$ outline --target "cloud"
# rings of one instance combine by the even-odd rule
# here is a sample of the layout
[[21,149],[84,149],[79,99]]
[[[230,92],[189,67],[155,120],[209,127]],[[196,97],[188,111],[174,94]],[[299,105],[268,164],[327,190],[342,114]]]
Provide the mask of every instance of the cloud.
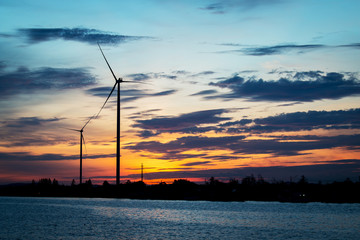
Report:
[[147,138],[159,135],[160,133],[156,131],[153,131],[146,130],[139,132],[138,136],[142,137],[143,138]]
[[350,48],[355,49],[360,49],[360,43],[353,43],[351,44],[339,45],[338,47]]
[[137,127],[148,131],[165,132],[181,132],[186,133],[193,132],[205,132],[209,131],[213,129],[212,127],[199,127],[199,125],[206,124],[211,124],[218,123],[222,121],[230,120],[230,118],[222,117],[218,116],[229,111],[225,109],[214,109],[212,110],[207,110],[195,112],[184,114],[174,117],[164,117],[154,118],[147,120],[137,120],[133,127]]
[[77,155],[72,155],[52,154],[47,154],[35,155],[31,154],[28,152],[13,152],[11,153],[0,153],[0,161],[53,161],[70,160],[74,160],[79,158],[79,156]]
[[10,147],[15,146],[41,146],[52,145],[69,141],[62,137],[57,134],[49,133],[48,130],[52,130],[57,128],[59,123],[62,119],[56,118],[49,118],[47,119],[35,117],[23,117],[15,119],[7,119],[0,122],[0,146]]
[[5,120],[0,122],[3,129],[5,128],[9,128],[13,129],[10,131],[19,131],[24,132],[24,130],[31,128],[31,130],[38,127],[42,127],[47,123],[51,123],[60,121],[62,119],[56,118],[52,118],[46,119],[35,117],[21,117],[17,119],[11,119]]
[[151,95],[152,96],[164,96],[171,95],[177,92],[176,90],[165,90],[167,91],[158,92]]
[[287,52],[294,51],[298,53],[303,53],[307,51],[319,49],[326,47],[324,45],[316,44],[300,45],[290,44],[288,45],[279,45],[267,47],[249,48],[244,48],[240,50],[234,50],[236,51],[244,53],[246,55],[256,56],[275,55],[282,54]]
[[220,125],[220,126],[224,127],[233,126],[243,126],[249,124],[253,122],[253,120],[249,119],[242,119],[242,120],[230,122],[227,122]]
[[[299,166],[282,166],[282,165],[267,167],[243,167],[228,169],[216,169],[200,170],[178,171],[154,172],[150,172],[144,173],[144,178],[148,180],[161,179],[187,179],[191,178],[204,179],[208,179],[211,177],[225,181],[232,179],[240,179],[253,174],[256,176],[260,175],[268,181],[272,181],[274,179],[279,180],[290,181],[290,179],[297,181],[303,175],[311,182],[317,183],[318,181],[322,181],[326,183],[336,181],[343,181],[349,177],[354,181],[358,181],[358,170],[360,167],[360,159],[349,159],[347,160],[338,160],[330,161],[319,164],[311,164]],[[135,178],[139,178],[139,174],[132,174],[124,177]]]
[[325,73],[312,71],[314,72],[298,72],[290,78],[281,78],[277,80],[264,81],[263,79],[257,79],[253,77],[246,79],[237,75],[227,79],[216,82],[212,82],[208,85],[231,89],[232,92],[227,94],[214,95],[205,97],[206,99],[219,98],[228,99],[241,98],[245,98],[251,101],[285,101],[308,102],[324,99],[339,99],[341,98],[360,94],[360,80],[348,74],[344,74],[335,72]]
[[[7,119],[0,121],[0,146],[7,147],[14,147],[37,146],[47,146],[59,144],[72,144],[73,138],[75,135],[68,131],[69,134],[64,133],[64,127],[67,126],[62,123],[63,118],[51,118],[29,117],[21,117],[19,118]],[[76,133],[76,144],[78,144],[77,137],[78,136]]]
[[135,81],[142,81],[147,80],[152,78],[152,76],[148,74],[140,73],[136,73],[138,74],[131,74],[126,76],[128,77]]
[[329,129],[340,129],[344,128],[353,129],[360,129],[360,109],[349,109],[351,110],[328,111],[318,111],[298,112],[282,114],[275,116],[259,119],[254,119],[254,124],[267,127],[271,127],[273,129],[270,131],[292,131],[309,130],[322,128]]
[[360,149],[359,139],[360,135],[342,135],[338,136],[327,137],[311,136],[303,136],[299,137],[295,136],[283,137],[275,137],[269,140],[259,139],[248,139],[244,136],[207,137],[201,136],[191,136],[178,138],[167,143],[163,143],[156,141],[145,141],[126,146],[124,148],[137,151],[143,151],[164,154],[164,156],[173,159],[183,152],[191,150],[200,150],[204,151],[213,150],[227,150],[234,154],[269,154],[273,156],[292,156],[305,154],[304,151],[341,147],[349,149]]
[[355,139],[360,137],[360,135],[341,135],[339,136],[328,137],[308,136],[299,138],[295,137],[276,138],[269,140],[265,140],[261,139],[257,140],[245,140],[229,146],[229,150],[231,150],[236,154],[269,154],[273,156],[288,156],[305,155],[304,151],[327,149],[341,147],[349,149],[357,149],[360,147],[359,142]]
[[[4,152],[0,152],[0,160],[1,162],[8,161],[32,161],[30,162],[37,161],[56,161],[73,160],[77,160],[79,159],[79,155],[70,155],[56,154],[48,153],[37,155],[27,152],[14,152],[8,153]],[[84,158],[89,159],[93,159],[106,158],[115,157],[115,154],[98,154],[92,155],[88,154],[84,154]]]
[[[152,97],[166,96],[174,94],[178,91],[176,90],[168,90],[157,92],[152,93],[147,90],[141,89],[121,89],[120,93],[121,97],[121,102],[131,102],[141,98]],[[112,88],[113,87],[98,87],[94,88],[91,88],[86,90],[87,93],[93,96],[101,97],[106,98],[109,94]],[[115,90],[112,95],[112,98],[116,96]]]
[[0,61],[0,74],[3,70],[3,68],[4,70],[7,66],[5,62],[4,61]]
[[225,122],[219,126],[232,132],[246,132],[254,134],[274,132],[285,131],[297,131],[319,129],[360,129],[360,109],[348,109],[350,110],[326,111],[314,111],[302,112],[284,113],[274,116],[264,118],[248,119],[244,119],[236,121]]
[[231,10],[232,9],[234,9],[242,11],[248,11],[257,8],[265,6],[270,6],[279,4],[284,2],[286,1],[280,0],[224,0],[226,1],[222,1],[210,4],[204,7],[200,8],[202,10],[208,11],[214,14],[223,14]]
[[[316,44],[287,44],[270,46],[260,47],[244,47],[240,49],[228,50],[218,52],[221,53],[241,53],[245,55],[252,56],[260,56],[277,55],[294,52],[298,54],[306,53],[307,52],[326,48],[329,49],[343,48],[360,49],[360,43],[351,43],[353,44],[336,45],[330,46],[332,45]],[[241,47],[244,45],[229,43],[221,44],[221,46],[234,47]]]
[[191,77],[194,77],[207,76],[215,74],[215,72],[213,71],[204,71],[202,72],[201,72],[191,75]]
[[147,141],[139,142],[133,145],[126,146],[123,148],[140,151],[144,151],[156,153],[179,153],[185,151],[198,149],[199,150],[218,150],[231,149],[231,145],[232,146],[245,138],[244,136],[238,136],[216,137],[193,136],[189,136],[185,137],[182,137],[172,141],[165,143],[154,141]]
[[190,95],[191,96],[197,96],[208,95],[212,95],[217,93],[217,91],[215,90],[204,90]]
[[130,74],[125,77],[127,77],[131,79],[133,81],[145,81],[151,79],[170,79],[172,80],[177,79],[177,75],[173,75],[162,73],[155,73],[152,72],[148,73],[140,73]]
[[201,165],[199,166],[206,165],[210,165],[214,164],[210,161],[198,161],[196,162],[191,162],[180,165],[183,166],[197,166]]
[[[313,111],[288,113],[262,118],[249,119],[245,118],[240,120],[224,122],[224,118],[218,117],[226,110],[218,109],[185,114],[175,117],[163,117],[157,118],[153,117],[149,120],[137,120],[134,126],[143,129],[138,136],[145,138],[155,136],[165,132],[171,133],[176,132],[196,134],[203,133],[211,131],[235,134],[256,134],[269,133],[283,131],[290,131],[294,132],[298,131],[318,129],[360,129],[360,109],[356,109],[332,111]],[[272,139],[247,139],[246,136],[236,136],[216,137],[192,136],[184,137],[165,143],[154,141],[146,141],[130,144],[124,148],[139,151],[143,151],[161,154],[163,156],[153,156],[153,158],[168,160],[182,160],[188,158],[198,158],[218,160],[224,160],[237,158],[241,158],[241,154],[269,154],[273,156],[293,156],[307,154],[305,151],[341,147],[349,149],[359,149],[360,145],[357,139],[360,135],[344,135],[327,137],[323,136],[273,136]],[[230,156],[224,156],[220,158],[205,154],[197,156],[193,155],[184,155],[184,152],[192,150],[225,150],[230,151]],[[201,127],[201,124],[216,124],[213,126]]]
[[151,37],[137,36],[132,36],[120,35],[95,29],[79,28],[23,28],[18,30],[19,36],[25,36],[28,42],[32,44],[48,41],[51,41],[59,39],[67,41],[73,41],[84,42],[90,44],[95,44],[99,43],[103,45],[116,45],[130,41],[145,39],[149,39]]
[[148,110],[142,111],[131,114],[130,119],[141,119],[146,118],[153,117],[155,116],[155,112],[161,111],[161,109],[150,109]]
[[96,84],[95,77],[91,74],[89,72],[87,68],[55,68],[45,67],[33,70],[23,67],[22,67],[13,72],[0,72],[0,98],[7,98],[16,94],[31,94],[38,91],[54,90],[59,91],[59,90],[81,88],[91,86]]

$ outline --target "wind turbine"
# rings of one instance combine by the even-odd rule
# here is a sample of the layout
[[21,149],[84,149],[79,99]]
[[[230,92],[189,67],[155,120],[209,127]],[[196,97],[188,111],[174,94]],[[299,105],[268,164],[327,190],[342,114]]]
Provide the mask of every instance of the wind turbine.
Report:
[[86,149],[86,147],[85,140],[83,136],[83,131],[84,129],[87,125],[94,117],[94,116],[90,117],[89,119],[79,131],[78,129],[66,128],[66,129],[78,132],[80,132],[80,179],[79,177],[80,181],[80,184],[82,184],[82,149],[83,141]]
[[98,44],[99,48],[105,61],[111,72],[114,78],[115,82],[115,83],[105,102],[96,117],[100,114],[101,110],[103,109],[113,92],[117,85],[117,131],[116,129],[117,134],[116,153],[116,185],[120,185],[120,83],[125,82],[132,82],[130,81],[125,81],[121,78],[117,78],[114,73],[103,52],[101,48],[99,42]]

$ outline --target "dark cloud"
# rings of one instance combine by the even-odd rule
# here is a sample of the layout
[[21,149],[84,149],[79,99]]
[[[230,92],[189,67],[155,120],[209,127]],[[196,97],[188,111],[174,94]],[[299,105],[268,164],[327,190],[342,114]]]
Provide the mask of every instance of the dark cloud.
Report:
[[[0,121],[0,146],[7,147],[41,146],[47,146],[59,144],[73,144],[74,139],[76,135],[76,144],[78,144],[77,137],[78,139],[78,134],[73,134],[72,131],[66,131],[66,129],[64,134],[64,128],[70,127],[66,125],[61,121],[65,118],[50,118],[28,117],[19,117],[21,118],[7,119]],[[74,127],[71,126],[70,128],[77,128],[81,125]]]
[[138,36],[133,36],[119,35],[114,33],[106,32],[94,29],[80,28],[21,28],[23,29],[18,29],[18,33],[22,36],[26,37],[29,43],[38,43],[46,41],[50,41],[60,39],[68,41],[73,41],[84,42],[90,44],[95,44],[99,43],[103,45],[117,45],[125,42],[143,39],[149,38],[150,37]]
[[71,160],[75,160],[79,158],[79,156],[77,155],[70,155],[52,154],[47,154],[35,155],[31,154],[28,152],[13,152],[11,153],[0,153],[0,161],[52,161]]
[[130,74],[125,76],[133,81],[139,81],[141,82],[153,79],[168,79],[173,80],[178,79],[179,75],[180,77],[184,77],[186,75],[193,78],[196,77],[209,76],[216,73],[213,71],[204,71],[193,74],[192,75],[191,72],[181,70],[177,71],[173,71],[169,74],[162,72],[155,73],[155,72],[144,73],[140,73]]
[[136,73],[138,74],[133,74],[127,75],[127,77],[135,81],[142,81],[147,80],[152,78],[152,76],[148,74],[140,73]]
[[201,72],[191,75],[191,77],[195,77],[206,76],[208,76],[216,73],[213,71],[204,71],[202,72]]
[[85,68],[54,68],[46,67],[32,70],[22,67],[13,72],[0,72],[0,98],[6,98],[18,94],[30,94],[39,91],[53,90],[60,91],[58,90],[81,88],[91,86],[96,84],[95,77]]
[[353,44],[339,45],[338,47],[352,48],[359,49],[360,49],[360,43],[351,43]]
[[[79,159],[79,155],[70,155],[56,154],[52,154],[46,153],[48,154],[35,155],[28,152],[16,152],[8,153],[0,152],[0,161],[4,162],[5,161],[56,161],[73,160],[77,160]],[[115,157],[115,154],[110,154],[90,155],[87,154],[83,157],[89,159],[93,159],[106,158]]]
[[110,87],[94,87],[96,88],[87,89],[86,92],[91,95],[93,96],[102,97],[106,98],[109,94],[112,88]]
[[173,80],[177,78],[177,76],[176,75],[172,75],[163,73],[155,73],[152,72],[148,73],[142,73],[130,74],[125,77],[127,77],[134,81],[145,81],[151,79],[169,79]]
[[[336,181],[343,181],[348,178],[350,178],[354,181],[358,181],[358,169],[360,169],[360,159],[350,159],[348,160],[337,160],[314,164],[308,164],[300,166],[282,166],[282,165],[267,167],[243,167],[228,169],[216,169],[200,170],[178,171],[154,172],[149,172],[144,174],[144,178],[149,180],[160,179],[187,179],[191,178],[208,179],[211,177],[225,181],[232,179],[241,179],[252,174],[261,176],[268,181],[272,181],[274,179],[279,180],[290,181],[291,178],[294,181],[298,181],[303,174],[310,182],[317,183],[319,180],[326,183]],[[125,177],[134,178],[139,178],[139,174],[133,174]]]
[[127,149],[144,151],[156,153],[180,153],[184,151],[192,150],[196,149],[201,150],[218,150],[231,149],[233,145],[238,143],[246,137],[242,136],[215,137],[191,136],[186,137],[182,137],[172,141],[166,143],[162,143],[155,141],[138,142],[136,144],[124,147]]
[[204,158],[208,155],[206,154],[201,153],[195,154],[190,154],[180,153],[176,151],[172,151],[165,153],[161,156],[156,156],[151,158],[155,159],[171,161],[175,161],[191,159],[198,158]]
[[229,11],[231,10],[248,11],[256,8],[270,6],[279,4],[284,2],[286,1],[280,0],[227,0],[225,1],[221,1],[210,4],[204,7],[200,8],[202,10],[208,11],[214,14],[224,14]]
[[227,122],[223,124],[219,125],[223,127],[236,126],[243,126],[249,124],[253,122],[253,120],[249,119],[244,119],[237,121]]
[[57,128],[59,123],[63,119],[55,118],[51,118],[47,119],[35,117],[23,117],[15,119],[7,119],[0,122],[0,146],[10,147],[15,146],[41,146],[52,145],[69,141],[60,135],[53,133],[49,133],[48,130],[52,130]]
[[0,37],[3,38],[11,38],[16,36],[13,34],[0,33]]
[[[153,118],[149,120],[137,120],[135,126],[143,129],[139,136],[146,138],[158,135],[164,132],[177,132],[195,134],[208,132],[212,131],[217,132],[225,132],[234,134],[245,133],[256,134],[269,133],[283,131],[298,131],[318,129],[360,129],[360,109],[352,109],[348,110],[328,111],[314,111],[289,113],[263,118],[249,119],[245,118],[237,121],[232,121],[221,123],[224,119],[218,116],[225,110],[210,110],[181,115],[177,117],[169,117]],[[237,154],[270,154],[274,156],[289,156],[302,155],[305,151],[338,147],[343,147],[349,149],[358,149],[360,145],[358,139],[359,135],[341,135],[339,136],[326,137],[314,136],[275,136],[271,139],[248,139],[244,136],[218,137],[210,137],[196,136],[179,138],[167,143],[162,143],[155,141],[141,142],[125,147],[134,150],[140,150],[164,154],[157,159],[184,159],[181,153],[190,150],[229,150],[235,157],[239,158]],[[200,127],[197,125],[213,123],[218,126],[212,126]],[[196,157],[207,158],[213,158],[210,154]],[[225,156],[222,159],[218,158],[213,160],[225,160],[230,157]]]
[[201,165],[199,166],[206,165],[212,165],[214,164],[210,161],[197,161],[195,162],[191,162],[180,165],[183,166],[197,166]]
[[222,46],[236,47],[240,47],[245,46],[243,44],[233,43],[219,43],[221,44],[216,44]]
[[[289,44],[279,45],[260,47],[245,47],[238,49],[221,51],[218,53],[241,53],[245,55],[254,56],[261,56],[276,55],[288,53],[295,53],[300,54],[311,51],[328,48],[327,49],[343,48],[360,49],[360,43],[354,43],[352,44],[338,45],[330,46],[332,45],[316,44]],[[230,47],[228,46],[235,47],[241,47],[244,45],[236,44],[221,44],[219,45]]]
[[212,95],[217,93],[217,91],[215,90],[204,90],[190,95],[191,96],[197,96],[208,95]]
[[221,161],[219,162],[224,161],[235,160],[243,158],[247,158],[245,157],[230,155],[222,154],[224,155],[208,155],[201,158],[208,159],[210,159],[216,161]]
[[311,136],[304,136],[298,137],[294,136],[288,137],[278,137],[270,140],[258,139],[253,140],[247,139],[243,136],[210,137],[196,136],[183,137],[166,143],[163,143],[155,141],[139,142],[135,144],[124,147],[124,148],[139,151],[145,151],[155,153],[162,153],[165,157],[174,156],[173,158],[185,151],[194,150],[228,150],[235,154],[270,154],[274,156],[288,156],[303,155],[304,151],[334,148],[339,147],[350,149],[360,149],[360,144],[358,140],[360,135],[342,135],[338,136],[327,137]]
[[250,78],[246,79],[237,75],[222,81],[212,82],[208,85],[231,89],[232,93],[204,97],[208,99],[215,98],[231,99],[234,98],[245,98],[251,101],[285,101],[308,102],[323,99],[338,99],[349,96],[358,95],[360,94],[360,80],[348,74],[345,74],[333,72],[328,73],[314,72],[299,72],[290,78],[281,78],[278,80],[265,81],[262,79]]
[[339,147],[343,147],[349,149],[356,149],[360,147],[358,139],[360,135],[340,135],[342,136],[326,137],[321,137],[313,136],[301,137],[299,140],[295,137],[289,137],[285,139],[280,137],[269,140],[245,140],[238,143],[230,145],[229,148],[231,150],[236,154],[270,154],[273,156],[288,156],[305,155],[304,151],[326,149],[334,148]]
[[171,95],[177,92],[176,90],[168,90],[166,91],[158,92],[151,95],[152,96],[164,96]]
[[254,134],[284,131],[297,131],[319,129],[360,129],[360,109],[352,109],[348,110],[328,111],[313,111],[303,112],[285,113],[278,115],[264,118],[250,119],[244,119],[237,121],[226,122],[220,125],[223,128],[231,129],[231,132],[246,132]]
[[214,3],[210,4],[202,8],[199,9],[204,10],[212,12],[214,14],[224,14],[225,12],[225,6],[223,4],[219,3]]
[[134,113],[130,115],[129,119],[141,119],[146,118],[153,117],[155,116],[155,112],[161,111],[161,109],[151,109],[147,110]]
[[349,129],[360,129],[360,109],[349,109],[351,110],[328,111],[317,111],[299,112],[282,114],[275,116],[259,119],[255,119],[254,122],[257,125],[267,127],[272,127],[271,131],[292,131],[309,130],[322,128],[331,129],[343,128],[345,127]]
[[183,70],[179,70],[171,72],[177,75],[185,75],[190,74],[190,72]]
[[44,118],[32,117],[20,117],[22,118],[14,119],[10,119],[2,121],[0,123],[3,129],[6,128],[12,128],[11,132],[12,131],[19,131],[23,132],[30,128],[32,130],[35,128],[39,127],[43,127],[46,123],[51,123],[60,121],[62,119],[57,118],[43,119]]
[[159,135],[160,133],[161,132],[153,131],[146,130],[139,132],[138,136],[142,137],[143,138],[147,138]]
[[280,107],[285,107],[292,106],[300,104],[302,104],[302,102],[294,102],[292,103],[280,104],[276,106]]
[[4,70],[7,66],[5,62],[4,61],[0,61],[0,74],[3,70],[3,68]]
[[[177,92],[177,90],[167,90],[159,92],[152,93],[147,90],[133,89],[121,89],[120,93],[121,97],[121,102],[131,102],[141,98],[150,97],[155,97],[171,95]],[[97,88],[93,88],[86,90],[87,93],[93,96],[101,97],[106,98],[109,94],[112,88],[110,87],[95,87]],[[113,92],[112,97],[116,97],[116,93]]]
[[267,47],[249,48],[244,48],[240,50],[236,50],[234,51],[241,52],[246,55],[257,56],[273,55],[282,54],[287,52],[294,51],[298,53],[303,53],[312,50],[320,49],[325,47],[325,45],[316,44],[300,45],[291,44],[287,45],[279,45]]
[[229,111],[225,109],[215,109],[213,110],[207,110],[184,114],[174,117],[166,117],[154,118],[147,120],[137,120],[133,127],[137,127],[146,130],[150,131],[165,132],[203,132],[208,131],[213,129],[211,127],[207,127],[203,128],[198,125],[205,124],[211,124],[218,123],[222,121],[230,120],[230,118],[222,117],[218,116]]

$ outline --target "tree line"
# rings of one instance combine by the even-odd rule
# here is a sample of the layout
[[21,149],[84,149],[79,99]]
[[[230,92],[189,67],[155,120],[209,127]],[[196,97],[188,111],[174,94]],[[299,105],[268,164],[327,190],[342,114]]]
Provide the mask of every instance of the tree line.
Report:
[[181,200],[199,200],[222,201],[269,201],[292,202],[320,202],[349,203],[360,203],[360,177],[358,182],[354,182],[349,179],[347,179],[342,182],[335,182],[327,184],[317,183],[309,183],[304,175],[296,182],[278,181],[274,180],[270,183],[260,176],[251,175],[240,179],[231,179],[227,182],[221,181],[212,177],[206,180],[204,184],[198,184],[185,179],[179,179],[175,180],[170,184],[163,182],[153,185],[148,185],[141,181],[130,182],[130,180],[118,186],[113,185],[106,181],[101,185],[94,185],[90,179],[81,184],[76,184],[74,179],[70,186],[61,184],[55,179],[43,178],[38,181],[33,180],[31,184],[0,186],[0,196],[33,196],[56,197],[92,197],[115,198],[146,199]]

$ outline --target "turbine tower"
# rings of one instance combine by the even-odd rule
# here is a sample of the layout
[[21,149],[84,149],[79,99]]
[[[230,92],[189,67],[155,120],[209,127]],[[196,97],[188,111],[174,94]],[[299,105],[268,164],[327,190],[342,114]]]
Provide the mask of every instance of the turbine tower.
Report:
[[117,131],[116,129],[117,134],[116,153],[116,185],[120,185],[120,83],[125,82],[132,82],[130,81],[125,81],[121,78],[117,78],[114,73],[103,52],[101,48],[99,42],[98,44],[99,48],[105,61],[111,72],[113,77],[114,77],[115,83],[105,102],[99,112],[97,116],[99,115],[102,109],[103,109],[113,92],[117,85]]
[[79,181],[80,179],[80,184],[82,184],[82,148],[83,142],[86,147],[85,140],[83,134],[84,129],[87,125],[92,119],[95,116],[92,116],[84,125],[79,131],[78,129],[66,128],[66,129],[78,132],[80,132],[80,174]]

